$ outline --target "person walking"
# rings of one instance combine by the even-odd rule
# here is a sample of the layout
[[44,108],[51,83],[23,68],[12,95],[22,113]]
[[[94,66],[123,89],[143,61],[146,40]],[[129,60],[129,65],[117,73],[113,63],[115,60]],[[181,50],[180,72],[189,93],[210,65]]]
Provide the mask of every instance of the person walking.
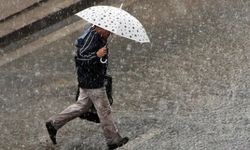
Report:
[[129,141],[129,137],[122,137],[119,133],[118,129],[114,122],[112,117],[111,108],[106,92],[104,84],[107,67],[107,63],[100,62],[100,59],[103,58],[108,59],[107,55],[108,51],[106,46],[108,37],[110,36],[110,32],[98,26],[94,25],[95,26],[90,27],[83,40],[83,46],[78,47],[75,59],[76,63],[77,75],[78,82],[80,89],[78,100],[73,104],[69,106],[64,110],[60,113],[49,118],[46,123],[46,127],[48,131],[51,141],[52,139],[53,144],[57,144],[56,139],[56,135],[58,130],[62,127],[68,122],[80,116],[84,113],[87,112],[92,105],[96,108],[97,112],[107,145],[109,149],[115,149],[125,144]]

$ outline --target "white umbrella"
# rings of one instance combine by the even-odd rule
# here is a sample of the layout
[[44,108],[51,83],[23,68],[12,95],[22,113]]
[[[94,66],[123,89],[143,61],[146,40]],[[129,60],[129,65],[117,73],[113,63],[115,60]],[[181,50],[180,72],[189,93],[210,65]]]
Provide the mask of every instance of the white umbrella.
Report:
[[78,16],[93,24],[98,26],[111,32],[117,35],[130,39],[134,40],[138,42],[143,43],[150,42],[145,30],[141,23],[134,17],[132,15],[125,11],[120,8],[118,8],[110,6],[94,6],[89,8],[88,8],[76,14]]

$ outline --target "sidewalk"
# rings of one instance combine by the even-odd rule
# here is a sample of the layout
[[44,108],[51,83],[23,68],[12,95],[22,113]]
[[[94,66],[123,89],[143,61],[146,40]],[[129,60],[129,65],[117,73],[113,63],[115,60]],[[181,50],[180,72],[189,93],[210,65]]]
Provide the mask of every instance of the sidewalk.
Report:
[[38,3],[44,2],[49,0],[24,0],[20,1],[14,0],[9,0],[4,3],[1,3],[0,6],[0,22],[2,22],[22,12],[28,9],[30,9],[37,6],[38,5],[40,4]]
[[58,0],[24,0],[20,2],[12,0],[0,5],[1,10],[2,10],[0,18],[0,47],[5,46],[12,42],[20,39],[36,31],[40,30],[61,20],[69,16],[74,14],[79,11],[92,5],[99,2],[103,1],[105,0],[68,0],[64,1]]

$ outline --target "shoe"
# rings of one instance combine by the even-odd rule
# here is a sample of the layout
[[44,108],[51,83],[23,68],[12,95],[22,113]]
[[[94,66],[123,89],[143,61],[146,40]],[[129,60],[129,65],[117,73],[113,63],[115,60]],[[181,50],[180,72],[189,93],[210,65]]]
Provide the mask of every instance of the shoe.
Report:
[[51,141],[52,139],[53,144],[57,144],[56,139],[57,130],[55,129],[51,122],[46,122],[46,127],[49,134]]
[[89,121],[95,122],[96,123],[100,123],[100,120],[97,114],[98,113],[86,112],[88,113],[83,113],[80,117],[81,119],[85,119]]
[[125,137],[121,139],[122,140],[115,144],[111,144],[109,145],[108,143],[108,146],[109,150],[113,150],[126,144],[129,140],[129,138],[127,137]]

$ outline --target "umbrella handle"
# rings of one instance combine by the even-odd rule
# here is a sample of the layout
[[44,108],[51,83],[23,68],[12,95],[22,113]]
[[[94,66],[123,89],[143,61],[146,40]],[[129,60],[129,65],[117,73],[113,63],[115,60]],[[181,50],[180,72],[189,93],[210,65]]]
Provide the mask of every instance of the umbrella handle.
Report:
[[[103,64],[107,63],[107,60],[109,59],[105,58],[104,59],[105,55],[104,57],[100,58],[100,62]],[[108,42],[105,46],[108,50]],[[111,40],[112,40],[112,39],[111,38]],[[107,53],[107,55],[108,55],[108,54]]]
[[103,64],[107,63],[107,59],[103,60],[103,58],[100,58],[100,62]]

